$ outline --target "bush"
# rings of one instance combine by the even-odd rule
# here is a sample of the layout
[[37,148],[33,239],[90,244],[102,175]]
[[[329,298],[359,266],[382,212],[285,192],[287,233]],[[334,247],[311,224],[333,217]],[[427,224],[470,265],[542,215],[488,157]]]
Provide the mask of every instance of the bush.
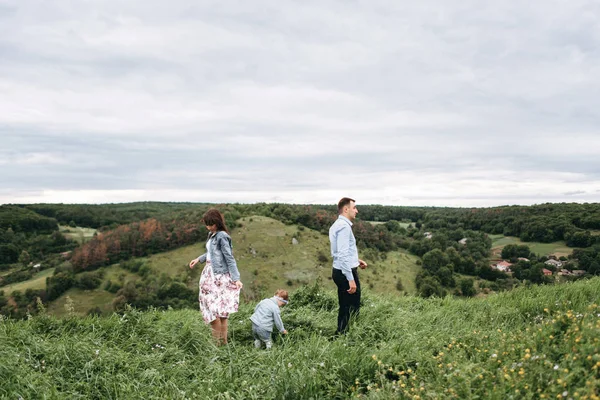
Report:
[[460,283],[460,290],[463,296],[471,297],[475,295],[476,291],[474,285],[474,280],[472,279],[462,279]]
[[75,279],[75,286],[84,290],[90,290],[98,288],[101,285],[103,277],[103,271],[96,271],[94,272],[88,272],[82,273],[77,275]]
[[396,282],[396,284],[395,286],[397,290],[401,292],[405,290],[404,289],[402,282],[400,278],[398,278]]
[[57,298],[74,285],[75,280],[72,274],[62,272],[46,279],[46,283],[48,298],[51,301]]
[[137,273],[144,264],[144,262],[140,260],[133,259],[131,260],[120,263],[120,265],[122,268],[134,273]]
[[319,251],[317,258],[318,262],[321,263],[327,263],[329,262],[329,258],[321,251]]
[[420,281],[418,287],[418,291],[420,296],[426,298],[434,296],[437,297],[444,297],[446,294],[445,290],[442,287],[439,281],[435,277],[431,276],[424,276]]
[[116,293],[123,287],[118,283],[110,280],[105,284],[104,289],[107,291],[111,293]]
[[92,308],[87,311],[86,315],[91,316],[98,316],[102,315],[102,311],[100,308],[96,306],[97,307]]
[[321,284],[321,280],[317,279],[315,283],[311,285],[305,285],[294,291],[290,298],[290,304],[289,308],[293,309],[305,306],[313,309],[331,311],[337,308],[337,301],[327,293],[323,291]]

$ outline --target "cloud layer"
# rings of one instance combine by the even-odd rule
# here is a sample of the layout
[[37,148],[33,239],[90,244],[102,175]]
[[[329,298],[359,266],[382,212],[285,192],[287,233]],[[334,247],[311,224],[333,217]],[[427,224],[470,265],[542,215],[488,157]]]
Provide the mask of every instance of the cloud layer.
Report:
[[137,1],[61,1],[57,2],[0,0],[0,180],[0,203],[41,202],[112,202],[149,200],[231,202],[277,201],[303,203],[333,203],[346,194],[363,203],[410,205],[474,206],[552,202],[600,202],[600,171],[597,160],[600,150],[600,25],[600,5],[592,0],[518,2],[510,0],[501,3],[466,0],[456,4],[434,0],[413,3],[385,1],[356,2],[257,2]]

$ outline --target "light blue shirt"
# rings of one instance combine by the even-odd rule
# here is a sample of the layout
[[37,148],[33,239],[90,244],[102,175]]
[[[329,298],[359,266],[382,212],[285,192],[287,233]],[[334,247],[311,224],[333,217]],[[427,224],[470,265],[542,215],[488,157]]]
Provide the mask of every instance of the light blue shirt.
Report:
[[341,215],[338,218],[330,228],[329,235],[331,246],[331,253],[333,260],[333,268],[340,270],[349,281],[354,280],[351,270],[359,265],[358,252],[357,253],[356,241],[352,229],[352,222],[347,218]]
[[273,324],[275,324],[278,330],[282,333],[285,329],[280,314],[280,308],[276,296],[271,298],[262,300],[255,308],[254,314],[250,318],[252,322],[271,333],[273,329]]

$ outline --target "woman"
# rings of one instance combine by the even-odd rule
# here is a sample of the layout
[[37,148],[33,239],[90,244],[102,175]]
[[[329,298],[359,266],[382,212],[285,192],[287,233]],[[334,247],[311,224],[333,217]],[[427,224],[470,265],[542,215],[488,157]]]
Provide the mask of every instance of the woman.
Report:
[[238,312],[240,289],[243,287],[237,265],[232,253],[232,243],[222,213],[215,209],[210,209],[203,215],[203,220],[209,232],[205,253],[190,262],[189,267],[193,269],[198,262],[206,262],[199,281],[199,303],[203,318],[206,323],[211,325],[213,337],[218,345],[227,343],[228,318],[231,313]]

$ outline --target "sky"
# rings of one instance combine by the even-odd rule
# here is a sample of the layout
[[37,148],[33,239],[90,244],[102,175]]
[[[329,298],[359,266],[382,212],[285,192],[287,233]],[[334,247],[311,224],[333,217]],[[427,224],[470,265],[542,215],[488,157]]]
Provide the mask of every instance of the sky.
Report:
[[554,202],[600,202],[600,3],[595,0],[504,0],[337,1],[79,0],[0,0],[0,203],[114,203],[135,201],[230,202],[266,202],[334,204],[347,195],[361,204],[479,207]]

